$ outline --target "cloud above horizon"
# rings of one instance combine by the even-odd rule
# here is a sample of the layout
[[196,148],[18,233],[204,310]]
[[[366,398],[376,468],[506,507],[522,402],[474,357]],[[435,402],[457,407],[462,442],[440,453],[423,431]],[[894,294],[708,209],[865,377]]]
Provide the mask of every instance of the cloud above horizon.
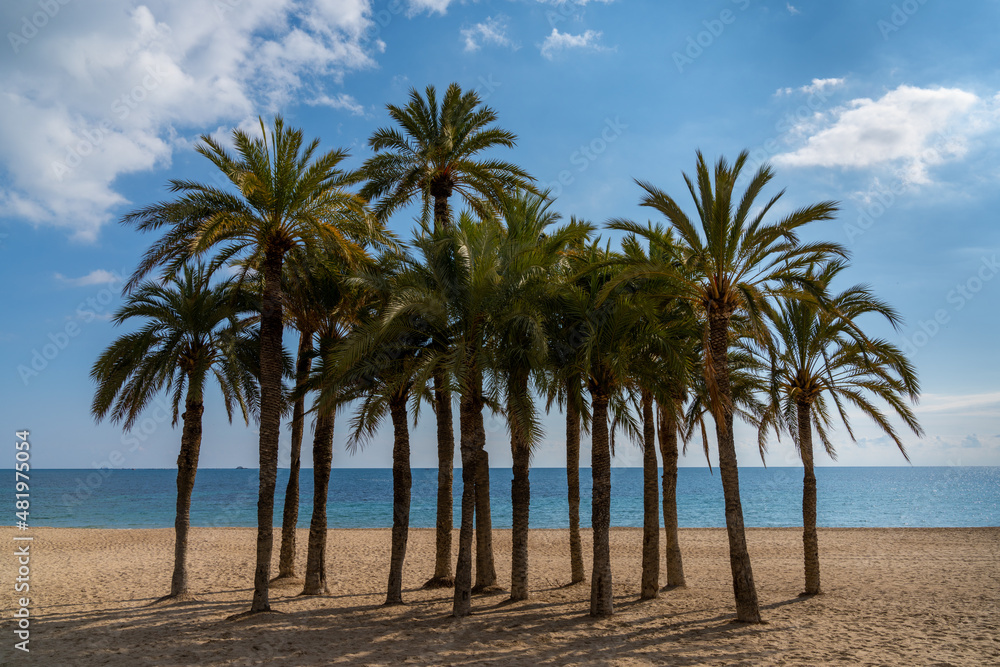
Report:
[[488,17],[484,21],[467,28],[460,29],[461,34],[465,41],[465,52],[477,52],[483,45],[491,45],[511,48],[517,50],[517,46],[507,34],[508,28],[506,16],[499,15]]
[[[154,1],[137,6],[128,0],[114,0],[97,5],[67,4],[28,40],[11,45],[15,56],[0,61],[0,92],[6,120],[0,127],[0,164],[6,175],[0,190],[0,204],[9,216],[67,229],[75,240],[93,241],[113,209],[128,202],[113,183],[121,176],[169,165],[175,150],[190,145],[186,135],[206,127],[231,126],[262,113],[271,113],[296,95],[351,113],[360,113],[360,105],[350,97],[326,88],[339,85],[345,73],[373,66],[372,52],[384,47],[380,42],[367,43],[365,34],[372,24],[370,0],[254,0],[205,3],[196,0]],[[0,21],[9,26],[19,22],[19,10],[6,3],[0,10]]]
[[[796,149],[775,156],[773,161],[780,165],[804,167],[839,167],[849,169],[893,167],[899,170],[902,179],[909,184],[931,183],[930,168],[963,158],[969,152],[970,140],[984,133],[1000,129],[1000,95],[987,100],[972,92],[956,88],[924,88],[902,85],[877,99],[857,98],[828,112],[818,112],[792,129],[792,135],[804,137],[804,142]],[[823,91],[835,82],[839,86],[841,79],[816,80],[799,90],[806,92]]]
[[583,34],[561,33],[555,26],[540,47],[541,56],[553,61],[559,55],[570,50],[578,50],[598,52],[614,50],[600,44],[600,40],[603,34],[601,31],[587,30]]

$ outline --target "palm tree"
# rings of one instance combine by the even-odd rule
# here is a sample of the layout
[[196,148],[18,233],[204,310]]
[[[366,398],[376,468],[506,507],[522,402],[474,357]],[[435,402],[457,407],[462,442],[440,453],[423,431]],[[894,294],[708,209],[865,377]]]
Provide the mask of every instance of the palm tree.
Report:
[[621,397],[635,367],[637,341],[643,338],[639,330],[642,320],[638,302],[632,296],[630,287],[622,284],[609,292],[606,288],[617,275],[612,265],[617,258],[595,241],[587,247],[587,251],[573,258],[581,270],[579,276],[562,290],[562,311],[581,324],[576,333],[579,342],[571,362],[583,376],[591,398],[592,494],[593,564],[591,582],[590,615],[597,617],[610,616],[613,612],[613,598],[610,553],[610,470],[611,456],[608,423],[609,410],[616,413],[616,420],[627,419],[626,410],[613,406]]
[[553,289],[546,305],[549,315],[546,321],[549,329],[548,340],[550,378],[548,385],[546,411],[556,402],[561,403],[565,410],[566,457],[569,524],[571,585],[585,581],[579,518],[580,498],[579,465],[581,424],[586,430],[590,417],[589,408],[584,397],[582,374],[578,365],[573,363],[578,354],[586,321],[578,316],[585,314],[579,309],[563,310],[564,296],[561,292],[576,270],[570,260],[572,255],[586,252],[583,245],[593,228],[589,223],[572,217],[571,224],[587,225],[587,232],[583,239],[568,249],[567,256],[556,270]]
[[371,300],[371,295],[352,287],[340,268],[328,262],[316,261],[310,264],[308,308],[310,312],[305,318],[311,330],[315,330],[318,342],[318,353],[310,381],[297,390],[297,399],[311,389],[319,392],[314,409],[316,415],[313,444],[313,504],[308,541],[306,570],[302,595],[320,595],[328,592],[325,558],[328,526],[327,515],[328,492],[332,463],[336,411],[350,396],[341,383],[329,381],[329,369],[339,348],[357,325],[363,311]]
[[229,181],[230,190],[186,180],[171,180],[171,191],[180,195],[175,199],[147,206],[124,216],[123,222],[146,232],[166,228],[166,233],[149,248],[126,289],[131,289],[147,273],[161,265],[170,273],[191,257],[218,250],[213,267],[242,256],[245,272],[255,266],[263,281],[260,332],[261,397],[259,453],[260,469],[256,563],[251,614],[270,610],[269,585],[273,536],[273,515],[282,404],[282,268],[286,253],[298,247],[311,254],[321,250],[350,268],[367,257],[366,246],[374,242],[391,243],[391,239],[367,217],[363,199],[346,189],[360,177],[339,167],[348,153],[337,149],[318,156],[319,139],[304,145],[302,131],[285,127],[282,117],[276,116],[270,134],[260,119],[260,138],[236,128],[232,134],[236,157],[214,138],[203,134],[196,150],[211,161]]
[[112,318],[118,326],[134,318],[142,318],[146,323],[140,330],[118,337],[94,363],[90,376],[98,384],[91,410],[98,422],[107,416],[129,429],[156,394],[163,390],[170,392],[173,408],[173,425],[177,423],[180,404],[184,400],[183,425],[178,461],[174,567],[168,599],[189,594],[187,559],[191,495],[195,481],[201,442],[206,383],[213,377],[221,390],[226,411],[231,422],[234,406],[239,408],[245,422],[258,406],[256,377],[259,340],[248,327],[247,304],[240,301],[231,280],[209,285],[209,274],[203,265],[195,267],[186,265],[165,283],[145,282],[139,284]]
[[295,578],[296,533],[299,507],[299,482],[301,463],[301,448],[304,432],[306,387],[314,353],[314,333],[318,327],[312,276],[316,270],[316,258],[308,258],[300,252],[291,252],[284,266],[282,293],[285,298],[284,309],[289,320],[299,333],[295,371],[295,394],[291,424],[290,469],[284,499],[281,542],[279,553],[279,571],[276,580]]
[[[743,313],[750,319],[750,331],[763,341],[767,339],[762,314],[771,298],[780,295],[803,297],[803,290],[814,293],[815,287],[805,274],[807,267],[847,253],[840,245],[827,242],[799,243],[798,229],[811,222],[832,219],[837,209],[835,202],[823,202],[797,209],[774,223],[765,220],[784,192],[778,193],[761,206],[755,200],[773,178],[771,166],[763,164],[751,178],[742,195],[733,192],[750,155],[744,150],[732,165],[721,157],[711,171],[700,150],[697,154],[696,185],[685,173],[684,178],[697,210],[697,222],[693,222],[673,198],[649,183],[637,182],[645,193],[640,204],[657,210],[669,220],[683,249],[684,271],[677,271],[672,265],[636,267],[622,279],[640,275],[656,276],[672,282],[676,295],[697,307],[704,325],[704,375],[716,428],[720,470],[725,498],[725,509],[737,620],[757,624],[761,619],[746,540],[739,490],[738,469],[733,432],[733,407],[728,356],[733,315]],[[641,237],[645,235],[642,227],[631,230]]]
[[[828,435],[832,422],[829,401],[833,403],[852,440],[854,435],[844,407],[852,406],[868,417],[896,443],[904,457],[908,460],[904,446],[895,428],[871,398],[881,399],[914,434],[921,436],[923,431],[905,398],[915,403],[920,392],[914,367],[899,348],[886,341],[865,337],[855,323],[864,314],[880,314],[896,328],[900,320],[891,307],[874,297],[866,286],[854,286],[830,298],[825,308],[813,303],[792,300],[782,301],[771,314],[775,345],[762,361],[769,369],[769,404],[760,422],[759,443],[763,452],[765,432],[772,427],[779,436],[783,429],[790,432],[804,466],[803,506],[803,532],[805,583],[804,595],[821,594],[818,539],[816,530],[817,490],[813,463],[812,430],[814,426],[827,453],[835,459],[837,454]],[[818,283],[825,289],[846,265],[841,262],[829,262],[819,274]]]
[[492,350],[491,372],[496,378],[491,384],[503,393],[502,399],[510,432],[513,467],[512,497],[512,559],[510,600],[515,601],[528,599],[528,537],[530,496],[529,467],[532,450],[541,437],[537,414],[529,386],[532,375],[541,384],[547,356],[546,296],[552,291],[551,281],[567,247],[583,239],[590,230],[590,226],[574,223],[550,233],[546,229],[558,220],[559,215],[550,209],[551,203],[546,194],[535,195],[522,191],[507,197],[503,203],[502,213],[505,224],[499,243],[502,306],[495,309],[491,327],[495,334]]
[[336,379],[326,382],[326,389],[346,385],[359,400],[348,443],[350,450],[362,446],[373,438],[386,414],[390,416],[393,428],[393,510],[392,543],[386,605],[402,604],[402,576],[408,538],[411,481],[407,402],[416,388],[418,393],[427,379],[420,376],[422,351],[434,341],[430,323],[420,317],[394,317],[394,299],[400,287],[401,270],[414,262],[407,255],[386,253],[374,270],[358,274],[352,282],[369,295],[371,302],[365,323],[354,330],[336,356],[334,364],[327,369]]
[[[653,372],[653,377],[646,380],[643,388],[644,456],[644,539],[642,599],[655,598],[658,586],[658,509],[655,448],[657,439],[662,459],[662,498],[666,547],[665,556],[668,587],[685,586],[683,564],[678,538],[678,518],[676,493],[679,455],[678,440],[681,407],[700,357],[697,344],[701,327],[689,303],[676,298],[671,282],[647,278],[639,282],[643,293],[651,302],[656,321],[661,322],[664,328],[657,332],[662,336],[672,331],[672,338],[659,341],[670,345],[670,356],[677,361],[671,368]],[[648,223],[644,229],[645,245],[630,230],[622,240],[623,267],[659,267],[670,265],[676,270],[684,269],[679,258],[679,249],[671,231],[659,224]],[[609,223],[609,228],[627,231],[636,227],[635,223],[617,218]],[[640,369],[656,369],[659,358],[654,353]],[[655,419],[652,403],[655,394],[656,402]]]
[[[434,86],[427,86],[424,97],[415,89],[411,89],[409,103],[404,107],[387,105],[390,116],[398,127],[380,128],[369,138],[369,146],[377,152],[362,167],[367,181],[361,194],[374,203],[374,212],[382,221],[420,196],[425,223],[433,210],[433,229],[442,231],[451,225],[450,197],[457,192],[468,206],[482,217],[494,214],[505,193],[518,188],[530,188],[531,177],[518,166],[499,160],[478,158],[479,153],[497,147],[514,148],[517,136],[493,125],[497,117],[494,110],[484,105],[475,91],[463,92],[456,82],[449,86],[439,106]],[[436,554],[434,575],[424,586],[430,588],[451,586],[452,481],[454,462],[454,438],[451,396],[442,369],[434,374],[434,404],[436,413],[439,463],[438,472]]]

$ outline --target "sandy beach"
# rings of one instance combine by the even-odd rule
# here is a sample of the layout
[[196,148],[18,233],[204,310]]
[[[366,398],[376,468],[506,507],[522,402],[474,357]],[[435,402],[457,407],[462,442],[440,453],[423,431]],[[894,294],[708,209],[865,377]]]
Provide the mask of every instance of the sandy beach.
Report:
[[[658,600],[638,602],[641,529],[612,529],[612,549],[616,615],[599,622],[588,617],[589,584],[568,587],[568,531],[533,530],[530,537],[530,601],[507,605],[503,594],[474,597],[472,617],[457,621],[450,618],[451,590],[420,591],[432,568],[434,532],[424,529],[411,531],[404,580],[405,607],[382,608],[389,558],[390,530],[333,530],[328,538],[330,596],[299,598],[300,582],[272,587],[273,613],[229,621],[227,617],[250,608],[255,530],[243,528],[193,528],[190,569],[195,602],[150,605],[170,587],[173,530],[32,529],[30,656],[14,650],[9,620],[15,607],[14,558],[8,555],[3,597],[5,628],[0,663],[51,665],[543,665],[790,665],[832,663],[849,665],[1000,665],[1000,529],[820,529],[823,596],[798,598],[802,585],[800,529],[749,529],[748,538],[765,625],[735,624],[725,534],[723,529],[682,529],[681,538],[688,588],[662,591]],[[496,531],[494,540],[500,585],[509,585],[510,531]],[[306,531],[301,531],[299,572],[303,571]],[[0,534],[7,545],[13,544],[14,529],[2,528]],[[584,531],[584,556],[589,575],[589,531]]]

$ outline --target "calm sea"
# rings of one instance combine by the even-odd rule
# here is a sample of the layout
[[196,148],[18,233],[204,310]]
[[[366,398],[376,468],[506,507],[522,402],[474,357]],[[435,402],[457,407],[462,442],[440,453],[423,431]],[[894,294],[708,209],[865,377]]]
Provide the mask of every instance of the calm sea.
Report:
[[[818,467],[818,525],[830,527],[955,527],[1000,526],[1000,467]],[[172,527],[174,518],[176,470],[33,470],[31,474],[31,525],[61,527],[150,528]],[[328,507],[329,526],[335,528],[391,527],[392,477],[390,469],[336,469],[332,471]],[[198,473],[192,501],[191,520],[194,526],[256,526],[257,469],[202,469]],[[739,475],[746,525],[760,527],[801,526],[801,468],[742,468]],[[719,527],[725,524],[720,476],[702,468],[681,468],[678,481],[679,522],[682,527]],[[565,469],[539,468],[530,470],[532,528],[568,528]],[[638,468],[612,468],[612,526],[642,526],[642,471]],[[436,507],[436,469],[415,469],[412,476],[411,527],[434,527]],[[510,493],[511,469],[491,468],[492,519],[495,528],[511,527]],[[312,470],[304,470],[301,476],[299,527],[307,528],[311,512]],[[581,523],[588,527],[590,516],[590,469],[581,469]],[[280,469],[275,517],[279,526],[288,469]],[[455,521],[458,526],[462,471],[455,470]],[[6,525],[14,522],[12,511]]]

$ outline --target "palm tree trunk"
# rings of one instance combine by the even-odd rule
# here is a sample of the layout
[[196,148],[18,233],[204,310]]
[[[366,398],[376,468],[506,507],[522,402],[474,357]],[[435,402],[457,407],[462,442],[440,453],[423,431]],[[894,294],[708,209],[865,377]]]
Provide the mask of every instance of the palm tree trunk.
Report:
[[660,425],[659,441],[663,463],[663,503],[666,552],[667,587],[677,587],[686,585],[680,548],[678,538],[678,518],[676,493],[678,472],[678,440],[676,416],[673,405],[666,406],[658,405]]
[[[490,500],[489,461],[488,455],[479,440],[477,444],[477,458],[475,468],[475,516],[476,538],[476,580],[473,592],[482,592],[496,585],[496,575],[494,555],[492,540],[492,530]],[[477,431],[485,431],[482,427],[482,414],[480,409]]]
[[709,314],[709,330],[714,379],[717,389],[717,404],[713,411],[715,416],[719,458],[719,466],[725,501],[725,512],[734,594],[738,620],[742,622],[761,623],[759,607],[745,535],[745,530],[739,490],[738,467],[734,441],[733,426],[732,394],[729,377],[728,358],[728,339],[729,315],[715,311]]
[[477,410],[482,409],[471,396],[463,395],[460,402],[460,451],[462,466],[462,481],[461,518],[459,540],[459,550],[456,564],[453,606],[453,617],[463,617],[468,615],[471,611],[472,565],[475,502],[476,430],[474,417]]
[[[276,579],[295,578],[296,531],[298,520],[299,498],[299,481],[301,462],[301,446],[304,428],[304,405],[305,399],[304,395],[298,397],[294,403],[291,434],[291,456],[289,477],[284,498],[282,529],[282,538],[279,557],[279,571]],[[301,390],[307,381],[311,363],[312,343],[312,333],[308,327],[303,327],[300,332],[296,366],[296,389]]]
[[799,448],[804,467],[803,506],[803,534],[805,581],[804,595],[816,595],[821,593],[820,580],[820,568],[818,550],[818,539],[816,526],[817,506],[817,489],[814,468],[810,416],[811,404],[800,401],[797,406]]
[[402,577],[408,537],[411,483],[410,452],[407,418],[407,401],[408,391],[404,390],[390,399],[390,409],[394,433],[393,456],[393,518],[391,555],[387,595],[385,605],[403,604],[402,595]]
[[579,472],[580,450],[580,415],[575,401],[567,390],[566,417],[567,472],[570,538],[571,584],[579,583],[585,580],[580,531],[580,487]]
[[178,470],[176,483],[177,491],[175,526],[175,546],[174,567],[169,598],[185,595],[189,593],[188,584],[187,559],[191,496],[193,491],[199,458],[202,433],[202,417],[204,409],[200,394],[191,383],[189,385],[183,421],[183,427],[180,452],[177,460]]
[[590,616],[605,617],[613,614],[612,576],[610,558],[610,492],[611,488],[610,471],[610,453],[608,436],[607,413],[608,397],[599,392],[592,392],[592,473],[593,481],[592,504],[593,558]]
[[283,327],[280,278],[282,270],[283,254],[280,250],[267,249],[263,263],[263,293],[260,332],[260,416],[259,439],[259,490],[257,520],[256,562],[251,613],[269,611],[269,587],[271,560],[273,548],[273,521],[279,436],[282,407],[282,333]]
[[[512,403],[508,407],[508,416],[510,420],[513,478],[511,488],[512,512],[511,601],[527,600],[528,596],[528,553],[530,490],[529,472],[530,454],[526,425],[516,417],[517,411]],[[518,392],[520,396],[528,400],[527,374],[512,379],[513,391]]]
[[658,597],[659,585],[659,503],[654,417],[652,393],[643,389],[641,399],[643,423],[643,507],[644,513],[641,586],[640,599],[646,600]]
[[319,595],[329,593],[325,560],[328,529],[327,516],[328,490],[332,463],[332,454],[335,416],[332,411],[330,414],[319,414],[316,419],[313,444],[313,474],[314,478],[313,507],[308,541],[306,570],[302,595]]
[[424,584],[424,588],[450,587],[454,585],[451,568],[453,513],[454,432],[450,390],[446,391],[443,373],[439,371],[433,375],[437,429],[438,457],[437,515],[436,528],[436,550],[434,574],[431,579]]

